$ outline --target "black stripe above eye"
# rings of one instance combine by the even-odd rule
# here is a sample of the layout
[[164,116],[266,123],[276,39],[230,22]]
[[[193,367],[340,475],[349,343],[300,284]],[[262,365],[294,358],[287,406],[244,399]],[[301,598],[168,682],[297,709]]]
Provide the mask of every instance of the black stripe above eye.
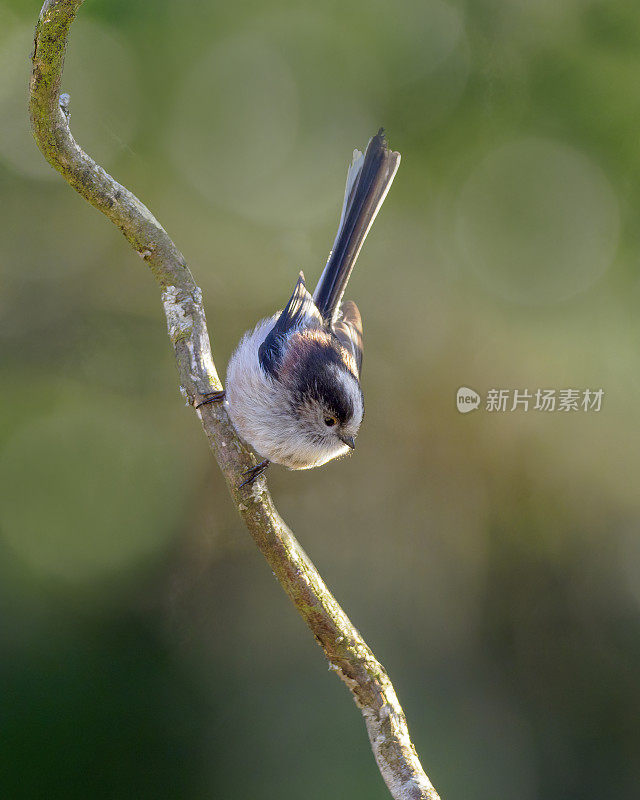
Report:
[[353,400],[345,390],[342,381],[337,379],[336,370],[347,372],[339,347],[331,344],[316,342],[308,349],[295,367],[292,377],[292,390],[298,402],[302,404],[310,400],[318,402],[330,413],[334,414],[339,423],[343,425],[353,417],[355,411]]

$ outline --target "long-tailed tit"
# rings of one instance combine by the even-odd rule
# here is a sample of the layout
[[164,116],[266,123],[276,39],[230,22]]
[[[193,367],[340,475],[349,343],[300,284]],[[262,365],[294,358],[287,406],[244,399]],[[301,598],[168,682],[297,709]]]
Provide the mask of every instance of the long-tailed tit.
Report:
[[226,399],[230,417],[238,433],[264,460],[246,473],[244,485],[253,481],[272,462],[297,470],[320,466],[354,448],[364,412],[363,397],[359,380],[363,352],[362,321],[357,306],[351,301],[341,303],[353,267],[368,232],[387,194],[400,162],[400,154],[389,150],[382,129],[369,141],[365,154],[355,149],[352,163],[348,171],[344,201],[337,234],[328,261],[312,296],[307,290],[302,272],[284,310],[262,321],[242,338],[228,365],[226,393],[220,392],[205,399],[204,403]]

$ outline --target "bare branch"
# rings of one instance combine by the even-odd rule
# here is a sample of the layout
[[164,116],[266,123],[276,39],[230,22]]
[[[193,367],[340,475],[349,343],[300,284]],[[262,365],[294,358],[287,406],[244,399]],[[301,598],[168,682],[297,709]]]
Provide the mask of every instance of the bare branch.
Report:
[[[222,470],[235,503],[247,527],[282,586],[324,650],[332,668],[347,685],[364,716],[373,751],[381,773],[394,800],[440,800],[423,770],[408,732],[406,720],[388,676],[325,585],[321,577],[275,509],[263,476],[251,487],[238,489],[242,472],[256,460],[237,436],[222,404],[207,404],[197,410],[211,447]],[[186,264],[185,259],[150,211],[130,192],[114,180],[79,147],[69,130],[69,96],[60,94],[64,58],[69,29],[83,0],[48,0],[43,5],[36,28],[30,89],[30,108],[34,136],[45,157],[82,196],[117,225],[136,252],[147,262],[160,286],[170,339],[174,348],[182,390],[192,405],[222,387],[212,358],[201,293]]]

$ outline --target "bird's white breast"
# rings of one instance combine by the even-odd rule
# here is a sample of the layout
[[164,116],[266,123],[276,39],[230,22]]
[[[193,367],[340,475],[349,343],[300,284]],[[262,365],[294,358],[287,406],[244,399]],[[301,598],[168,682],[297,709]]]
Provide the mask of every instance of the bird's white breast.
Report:
[[261,367],[258,356],[260,346],[278,319],[279,313],[262,321],[253,330],[245,334],[232,356],[227,369],[226,394],[229,415],[238,433],[259,455],[273,462],[298,470],[319,466],[350,451],[347,446],[337,442],[331,446],[312,444],[300,429],[300,424],[293,412],[287,394],[286,386],[271,378]]

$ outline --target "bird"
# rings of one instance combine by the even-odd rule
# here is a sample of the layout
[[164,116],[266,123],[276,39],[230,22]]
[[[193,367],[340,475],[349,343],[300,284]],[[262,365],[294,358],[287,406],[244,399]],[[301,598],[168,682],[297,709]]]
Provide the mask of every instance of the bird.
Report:
[[337,233],[328,259],[312,296],[307,289],[302,271],[284,309],[261,321],[242,337],[228,364],[225,390],[207,395],[199,405],[223,401],[237,433],[262,460],[244,473],[241,487],[251,484],[272,462],[294,470],[303,470],[318,467],[353,450],[364,414],[364,403],[360,380],[363,352],[363,326],[359,309],[353,301],[342,302],[348,281],[365,239],[394,179],[402,156],[389,148],[382,127],[369,141],[364,153],[356,149],[348,170],[343,204]]

